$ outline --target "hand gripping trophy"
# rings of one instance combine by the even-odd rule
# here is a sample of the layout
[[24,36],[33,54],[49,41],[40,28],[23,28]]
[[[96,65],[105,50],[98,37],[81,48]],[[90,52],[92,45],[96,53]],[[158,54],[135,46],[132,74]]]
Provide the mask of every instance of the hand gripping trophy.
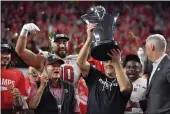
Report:
[[92,31],[94,36],[94,40],[92,44],[91,55],[91,56],[97,60],[104,61],[110,60],[111,59],[107,54],[111,49],[116,48],[120,49],[118,44],[114,39],[114,34],[116,27],[115,28],[117,17],[118,19],[119,13],[110,14],[106,13],[106,11],[104,7],[102,6],[97,6],[95,7],[94,7],[92,12],[81,16],[82,19],[88,24],[96,24],[96,28]]

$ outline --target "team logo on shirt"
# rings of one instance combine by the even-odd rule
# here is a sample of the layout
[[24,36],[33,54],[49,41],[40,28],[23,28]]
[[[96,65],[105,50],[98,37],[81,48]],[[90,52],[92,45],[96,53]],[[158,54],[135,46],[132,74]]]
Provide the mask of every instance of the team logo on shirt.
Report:
[[98,81],[102,84],[103,84],[102,92],[103,91],[106,89],[110,89],[111,92],[111,88],[114,86],[118,86],[118,82],[117,84],[116,80],[114,80],[111,82],[107,81],[107,77],[105,81],[100,78]]

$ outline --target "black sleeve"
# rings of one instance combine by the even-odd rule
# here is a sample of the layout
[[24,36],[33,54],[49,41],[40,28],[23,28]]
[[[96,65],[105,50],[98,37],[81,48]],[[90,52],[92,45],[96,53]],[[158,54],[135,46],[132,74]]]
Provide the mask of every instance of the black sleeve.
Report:
[[147,104],[147,100],[143,100],[139,101],[140,106],[143,112],[147,111],[146,110]]
[[133,90],[133,85],[131,81],[129,80],[130,81],[131,89],[129,92],[121,92],[124,97],[129,99]]
[[102,77],[102,73],[95,68],[91,65],[90,64],[90,69],[88,74],[87,77],[84,78],[88,87],[92,85],[96,80],[97,82],[97,77],[98,79],[101,75]]

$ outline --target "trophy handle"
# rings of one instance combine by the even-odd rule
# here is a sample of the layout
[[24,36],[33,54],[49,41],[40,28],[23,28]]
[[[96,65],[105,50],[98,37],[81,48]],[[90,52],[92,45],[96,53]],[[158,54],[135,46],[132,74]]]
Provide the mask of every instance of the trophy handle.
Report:
[[120,14],[121,13],[115,13],[113,14],[112,15],[113,19],[113,23],[112,28],[114,34],[116,27],[116,22]]
[[86,15],[82,15],[81,18],[88,24],[98,24],[100,22],[97,16],[93,14],[84,14]]
[[113,20],[114,22],[113,23],[115,24],[117,20],[118,16],[119,18],[120,13],[115,13],[111,15],[115,18]]

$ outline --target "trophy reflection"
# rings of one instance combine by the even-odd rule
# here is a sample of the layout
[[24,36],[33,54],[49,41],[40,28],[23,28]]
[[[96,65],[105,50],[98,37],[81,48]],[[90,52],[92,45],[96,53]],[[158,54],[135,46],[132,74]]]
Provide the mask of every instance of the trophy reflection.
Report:
[[116,48],[120,49],[118,43],[114,40],[113,35],[114,37],[115,27],[116,21],[119,15],[119,13],[110,14],[106,13],[106,11],[104,7],[102,6],[98,6],[94,7],[92,12],[81,16],[82,19],[88,24],[96,24],[96,28],[92,31],[94,36],[94,38],[91,49],[91,56],[97,60],[104,61],[110,60],[111,59],[107,54],[111,49]]

